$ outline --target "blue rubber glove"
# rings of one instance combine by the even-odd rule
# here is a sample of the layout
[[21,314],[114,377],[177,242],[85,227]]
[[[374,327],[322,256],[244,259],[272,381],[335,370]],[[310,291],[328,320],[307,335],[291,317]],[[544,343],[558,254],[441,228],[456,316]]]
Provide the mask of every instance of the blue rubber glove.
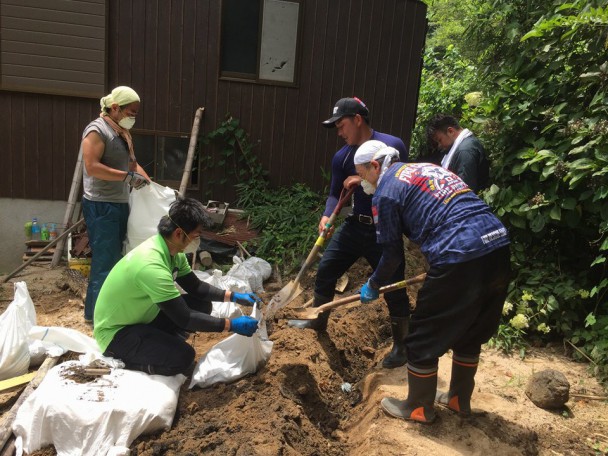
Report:
[[368,303],[373,301],[379,298],[379,290],[373,287],[369,279],[362,287],[360,291],[360,299],[362,303]]
[[251,337],[256,331],[258,327],[258,321],[252,317],[246,316],[240,316],[230,321],[230,331],[244,336]]
[[247,306],[252,306],[256,303],[261,302],[261,299],[254,293],[242,293],[232,292],[230,300],[239,304]]

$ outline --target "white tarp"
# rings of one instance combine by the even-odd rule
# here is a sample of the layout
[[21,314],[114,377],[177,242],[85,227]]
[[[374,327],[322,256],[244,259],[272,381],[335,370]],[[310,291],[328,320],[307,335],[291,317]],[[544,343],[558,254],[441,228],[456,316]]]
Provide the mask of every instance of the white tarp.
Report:
[[22,440],[22,449],[28,454],[48,445],[53,445],[60,456],[129,455],[129,445],[140,435],[170,428],[177,405],[179,390],[186,377],[180,374],[175,376],[150,375],[140,372],[114,368],[110,374],[102,376],[88,383],[75,382],[68,374],[73,367],[81,364],[77,361],[69,361],[56,366],[48,372],[41,384],[24,402],[19,409],[13,425],[13,433]]

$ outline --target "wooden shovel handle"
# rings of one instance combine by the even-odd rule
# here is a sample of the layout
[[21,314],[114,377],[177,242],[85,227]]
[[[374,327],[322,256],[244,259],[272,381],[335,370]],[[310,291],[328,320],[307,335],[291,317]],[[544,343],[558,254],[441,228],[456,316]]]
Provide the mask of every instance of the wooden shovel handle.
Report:
[[320,248],[324,245],[325,240],[330,229],[342,208],[345,203],[349,200],[356,187],[357,186],[353,186],[348,189],[346,193],[338,202],[323,230],[322,230],[303,265],[296,277],[293,283],[298,284],[303,274],[314,261]]
[[[380,295],[400,289],[415,284],[423,282],[426,277],[426,272],[415,277],[382,287],[378,290]],[[354,295],[339,299],[312,309],[318,314],[352,302],[360,301],[360,294],[356,294]]]

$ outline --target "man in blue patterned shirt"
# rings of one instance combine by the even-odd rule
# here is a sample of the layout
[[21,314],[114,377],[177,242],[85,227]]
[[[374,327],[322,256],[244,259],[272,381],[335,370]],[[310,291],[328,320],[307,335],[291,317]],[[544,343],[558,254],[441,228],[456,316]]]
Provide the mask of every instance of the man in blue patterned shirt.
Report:
[[[470,402],[482,344],[488,341],[497,329],[510,278],[509,240],[507,230],[490,209],[458,176],[443,168],[429,163],[398,163],[398,151],[389,147],[378,150],[373,144],[364,143],[356,152],[354,162],[358,173],[373,195],[372,206],[378,243],[382,246],[383,254],[377,268],[361,290],[361,302],[370,302],[379,297],[378,288],[388,283],[395,267],[399,262],[403,234],[419,245],[430,266],[426,279],[418,294],[415,310],[411,318],[409,335],[406,339],[409,396],[403,401],[392,398],[383,398],[381,406],[390,416],[426,423],[432,422],[436,417],[433,405],[435,400],[456,412],[470,414]],[[451,381],[448,393],[437,393],[437,374],[439,357],[446,353],[450,348],[453,352]]]

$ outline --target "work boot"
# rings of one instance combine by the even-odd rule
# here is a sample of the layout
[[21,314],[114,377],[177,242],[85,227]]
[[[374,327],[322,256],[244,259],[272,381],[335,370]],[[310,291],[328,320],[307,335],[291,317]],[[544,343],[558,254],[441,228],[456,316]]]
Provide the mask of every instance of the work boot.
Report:
[[393,341],[393,345],[391,351],[384,359],[382,363],[382,367],[391,369],[405,365],[407,361],[407,354],[405,344],[405,339],[409,331],[409,317],[391,317],[391,328]]
[[471,410],[470,402],[475,383],[474,379],[477,369],[479,360],[479,356],[475,356],[459,355],[454,353],[453,358],[450,384],[448,392],[437,391],[435,401],[446,406],[451,410],[466,415],[471,415]]
[[[312,329],[318,331],[326,331],[328,323],[328,321],[331,311],[327,311],[319,314],[316,319],[306,320],[288,320],[288,324],[289,326],[301,329]],[[318,307],[326,303],[331,301],[331,298],[326,298],[319,295],[315,294],[312,308],[313,307]]]
[[436,394],[437,382],[437,366],[429,368],[416,368],[408,364],[408,380],[409,388],[407,400],[398,400],[394,398],[384,398],[381,402],[381,408],[389,415],[409,421],[414,421],[426,424],[432,423],[436,418],[436,414],[433,406],[433,402]]

